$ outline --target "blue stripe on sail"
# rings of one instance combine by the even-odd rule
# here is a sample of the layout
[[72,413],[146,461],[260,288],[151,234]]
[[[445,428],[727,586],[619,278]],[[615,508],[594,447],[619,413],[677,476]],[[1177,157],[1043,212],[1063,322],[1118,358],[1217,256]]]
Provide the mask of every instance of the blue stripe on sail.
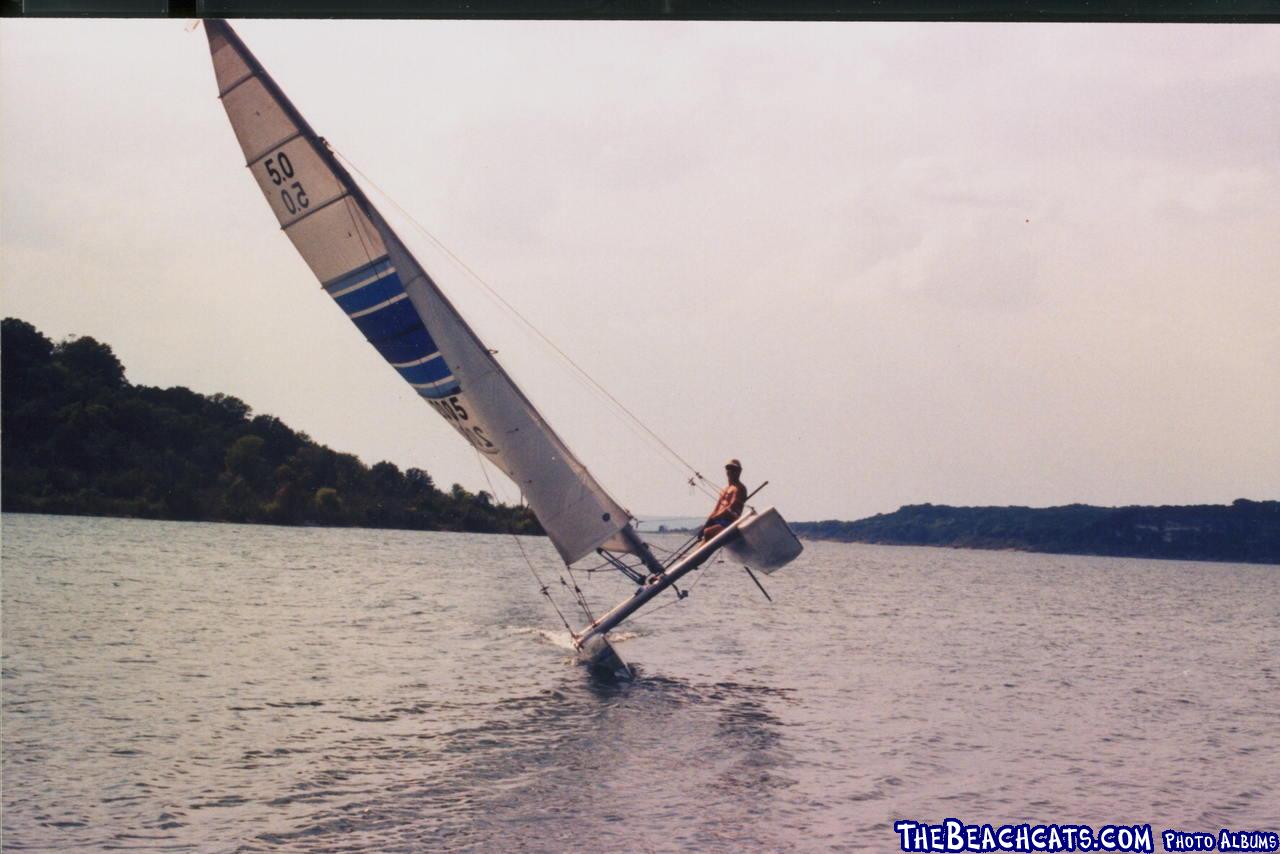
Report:
[[456,380],[452,380],[432,388],[422,388],[416,389],[421,396],[431,399],[442,399],[459,393],[460,387]]
[[385,256],[325,284],[324,288],[335,300],[365,337],[421,396],[431,399],[443,398],[459,393],[460,386],[407,295],[398,274]]
[[383,277],[367,285],[335,298],[340,307],[349,314],[364,310],[404,293],[404,289],[397,274],[393,271]]
[[393,337],[397,337],[415,328],[420,328],[426,331],[418,314],[411,301],[406,298],[387,304],[381,308],[359,317],[352,317],[353,321],[369,341],[376,342]]
[[398,364],[415,361],[439,350],[425,328],[419,323],[417,327],[406,331],[400,335],[370,342],[389,363]]
[[419,365],[397,368],[397,370],[405,380],[413,384],[417,384],[433,382],[443,379],[449,376],[451,372],[442,355]]

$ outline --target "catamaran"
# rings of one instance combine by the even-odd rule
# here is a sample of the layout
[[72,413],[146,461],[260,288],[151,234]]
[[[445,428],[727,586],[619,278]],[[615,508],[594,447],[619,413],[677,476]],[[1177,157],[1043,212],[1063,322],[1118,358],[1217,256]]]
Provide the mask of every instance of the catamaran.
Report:
[[551,428],[387,222],[326,141],[315,132],[229,25],[220,19],[204,21],[219,94],[250,171],[284,231],[328,294],[382,357],[481,455],[513,481],[568,568],[592,554],[636,584],[635,593],[597,619],[584,607],[590,622],[577,632],[566,622],[579,662],[603,673],[626,677],[634,673],[611,645],[608,633],[723,549],[746,567],[770,573],[796,558],[803,548],[776,509],[749,510],[710,539],[693,538],[661,561],[639,534],[634,518],[609,495]]

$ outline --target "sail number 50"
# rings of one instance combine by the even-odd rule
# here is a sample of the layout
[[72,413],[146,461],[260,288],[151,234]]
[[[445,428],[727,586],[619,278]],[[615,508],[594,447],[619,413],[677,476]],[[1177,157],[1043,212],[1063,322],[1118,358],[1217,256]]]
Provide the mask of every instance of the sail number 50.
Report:
[[296,214],[300,210],[309,207],[310,201],[304,189],[299,181],[294,181],[287,186],[283,186],[294,176],[294,168],[286,153],[281,152],[274,157],[265,160],[265,169],[273,184],[281,187],[280,193],[283,204],[290,214]]

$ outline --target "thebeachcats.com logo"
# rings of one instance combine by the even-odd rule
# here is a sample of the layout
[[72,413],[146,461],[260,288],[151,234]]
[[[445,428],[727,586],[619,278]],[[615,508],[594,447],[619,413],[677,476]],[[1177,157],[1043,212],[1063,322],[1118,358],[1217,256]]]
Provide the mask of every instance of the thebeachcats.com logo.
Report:
[[1280,834],[1272,831],[1254,830],[1236,830],[1222,829],[1216,834],[1208,832],[1190,832],[1173,829],[1165,829],[1160,836],[1165,850],[1173,852],[1210,851],[1237,852],[1275,852],[1280,849]]
[[1154,852],[1156,838],[1161,842],[1165,851],[1277,852],[1280,848],[1280,837],[1274,831],[1221,829],[1218,833],[1165,830],[1156,837],[1150,824],[1108,824],[1098,827],[1082,824],[969,824],[954,818],[947,818],[938,824],[909,820],[898,820],[893,824],[901,852],[1147,852]]

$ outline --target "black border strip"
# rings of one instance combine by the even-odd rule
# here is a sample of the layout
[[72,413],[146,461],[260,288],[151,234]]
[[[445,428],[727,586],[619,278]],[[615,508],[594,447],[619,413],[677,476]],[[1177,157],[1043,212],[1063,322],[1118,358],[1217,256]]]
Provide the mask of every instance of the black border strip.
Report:
[[289,19],[322,18],[371,19],[647,20],[870,21],[1077,22],[1280,23],[1280,0],[0,0],[0,14],[6,17],[272,18]]

